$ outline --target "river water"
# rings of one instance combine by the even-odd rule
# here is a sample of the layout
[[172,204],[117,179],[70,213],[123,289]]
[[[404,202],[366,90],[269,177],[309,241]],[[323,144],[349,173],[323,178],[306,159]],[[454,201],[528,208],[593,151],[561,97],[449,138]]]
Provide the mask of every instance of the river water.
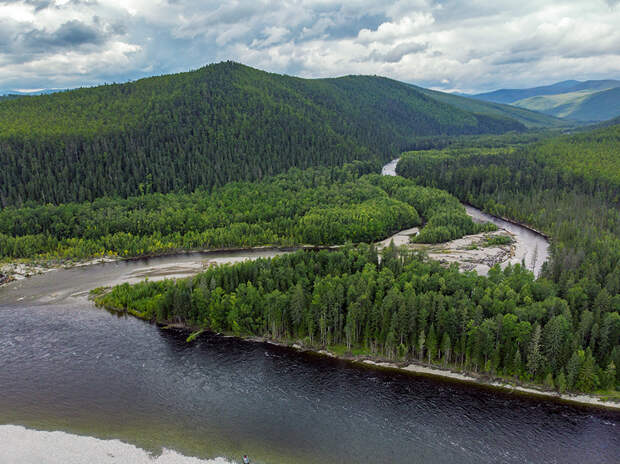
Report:
[[[163,329],[136,319],[114,315],[93,306],[84,293],[95,287],[148,277],[152,279],[190,274],[211,260],[225,262],[274,255],[278,250],[242,253],[196,253],[54,271],[0,287],[0,462],[4,464],[117,463],[126,462],[167,464],[239,462],[241,454],[248,453],[258,463],[584,463],[617,463],[620,452],[620,414],[502,393],[475,386],[400,373],[380,371],[269,345],[204,334],[188,345],[185,332]],[[155,461],[147,453],[161,454]]]
[[[539,276],[542,270],[542,267],[549,257],[549,241],[542,235],[527,228],[488,214],[478,209],[468,205],[464,205],[467,213],[476,222],[490,222],[496,225],[500,229],[507,231],[513,236],[514,242],[513,254],[509,259],[502,263],[502,268],[509,264],[524,264],[526,268],[534,272],[535,276]],[[397,176],[396,167],[399,159],[396,159],[382,167],[382,175]]]

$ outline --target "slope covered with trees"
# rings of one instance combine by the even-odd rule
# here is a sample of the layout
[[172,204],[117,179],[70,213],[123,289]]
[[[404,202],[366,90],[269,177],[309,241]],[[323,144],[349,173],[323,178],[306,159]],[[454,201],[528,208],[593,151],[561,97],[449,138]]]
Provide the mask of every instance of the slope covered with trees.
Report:
[[161,193],[207,189],[236,180],[254,180],[296,167],[303,168],[320,165],[339,165],[355,159],[388,159],[404,149],[411,149],[429,144],[423,137],[505,132],[524,129],[523,125],[513,119],[462,110],[436,100],[408,85],[384,78],[363,76],[311,80],[267,73],[231,62],[224,62],[191,72],[150,78],[124,84],[107,85],[0,102],[0,206],[20,205],[27,201],[57,204],[70,201],[89,201],[105,195],[132,196],[144,189]]

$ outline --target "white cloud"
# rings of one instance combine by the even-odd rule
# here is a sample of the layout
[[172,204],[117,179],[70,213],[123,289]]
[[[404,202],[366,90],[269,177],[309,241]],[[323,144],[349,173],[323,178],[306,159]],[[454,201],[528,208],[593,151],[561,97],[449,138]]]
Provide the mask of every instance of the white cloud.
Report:
[[353,74],[378,74],[437,88],[475,90],[535,85],[561,79],[620,78],[620,8],[615,0],[522,0],[518,2],[506,0],[394,0],[381,3],[371,0],[231,0],[226,2],[208,0],[0,0],[0,88],[23,87],[54,88],[131,79],[146,75],[187,70],[215,61],[232,59],[270,71],[313,77]]
[[395,21],[384,22],[375,30],[362,29],[358,34],[358,38],[361,43],[378,42],[391,42],[395,40],[410,37],[415,37],[435,22],[434,17],[429,12],[421,13],[416,12]]

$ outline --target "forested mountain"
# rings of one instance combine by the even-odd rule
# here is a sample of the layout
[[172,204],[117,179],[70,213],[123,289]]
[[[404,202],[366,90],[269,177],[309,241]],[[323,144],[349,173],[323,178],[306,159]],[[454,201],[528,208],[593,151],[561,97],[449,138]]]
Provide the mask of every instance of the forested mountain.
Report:
[[469,111],[480,114],[486,114],[490,116],[509,118],[517,120],[529,128],[546,128],[566,126],[568,122],[561,119],[529,109],[512,106],[507,104],[497,103],[490,101],[483,101],[473,98],[457,95],[416,87],[417,90],[439,101],[456,107],[465,111]]
[[144,189],[158,192],[189,191],[221,185],[232,180],[257,179],[295,167],[303,168],[316,165],[339,165],[349,160],[377,158],[386,160],[402,150],[423,146],[423,137],[503,132],[524,129],[524,125],[512,118],[463,110],[436,100],[408,85],[382,77],[360,76],[310,80],[267,73],[232,62],[224,62],[186,73],[148,78],[131,83],[110,85],[0,102],[0,205],[21,204],[26,201],[57,203],[90,200],[106,195],[134,196]]
[[500,90],[484,94],[475,95],[474,97],[488,102],[507,103],[522,108],[569,120],[586,122],[593,121],[601,121],[620,116],[620,81],[611,80],[581,82],[577,81],[567,81],[548,86],[525,89]]

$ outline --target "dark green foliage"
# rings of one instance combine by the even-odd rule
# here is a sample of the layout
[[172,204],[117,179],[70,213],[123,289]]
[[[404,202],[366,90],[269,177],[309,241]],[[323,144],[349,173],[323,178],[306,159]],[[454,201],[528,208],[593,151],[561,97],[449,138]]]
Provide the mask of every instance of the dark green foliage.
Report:
[[453,196],[442,190],[430,188],[422,188],[418,185],[411,184],[407,179],[388,176],[383,176],[376,179],[380,186],[390,193],[396,198],[406,203],[414,205],[422,217],[426,219],[424,227],[417,236],[412,237],[412,241],[419,243],[440,243],[459,238],[465,235],[488,231],[497,230],[492,223],[477,224],[472,221],[459,201]]
[[[585,392],[615,383],[615,367],[607,363],[603,370],[590,351],[570,352],[578,343],[570,329],[569,314],[557,314],[558,308],[568,307],[567,301],[531,289],[538,284],[531,273],[518,265],[502,271],[495,267],[490,278],[459,272],[456,266],[446,268],[433,261],[425,261],[416,254],[388,247],[380,258],[372,246],[345,247],[335,251],[300,251],[271,259],[214,267],[190,279],[175,281],[148,282],[114,287],[109,293],[95,297],[98,304],[162,323],[179,322],[192,326],[244,335],[258,335],[281,339],[305,340],[314,346],[340,345],[395,359],[418,359],[426,362],[456,365],[472,370],[508,376],[517,376],[551,386],[558,376],[558,388],[567,388],[564,370],[568,372],[568,388]],[[612,357],[612,349],[609,344],[600,355],[605,359]],[[619,319],[618,311],[608,313]],[[620,321],[613,330],[620,331]]]
[[403,150],[417,147],[421,137],[505,132],[524,128],[514,120],[470,113],[437,101],[405,84],[379,77],[352,76],[335,79],[308,80],[263,72],[235,63],[227,62],[208,66],[193,72],[149,78],[126,84],[110,85],[0,102],[0,206],[20,205],[28,201],[57,204],[72,201],[91,201],[105,195],[133,196],[144,190],[161,193],[207,189],[233,181],[258,179],[285,171],[292,167],[333,166],[357,159],[388,159]]

